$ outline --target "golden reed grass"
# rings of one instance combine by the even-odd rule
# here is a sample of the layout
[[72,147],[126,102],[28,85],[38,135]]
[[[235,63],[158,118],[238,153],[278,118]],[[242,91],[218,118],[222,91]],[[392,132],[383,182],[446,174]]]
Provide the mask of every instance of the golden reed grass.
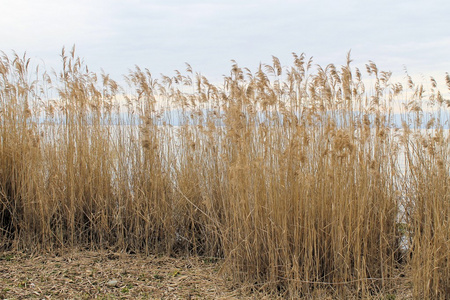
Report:
[[[312,297],[324,289],[338,297],[364,297],[395,294],[410,290],[415,298],[450,298],[449,141],[441,120],[425,120],[422,108],[427,101],[442,113],[449,104],[437,90],[436,80],[432,79],[429,92],[422,85],[416,86],[409,77],[407,88],[390,81],[391,73],[379,71],[372,61],[365,68],[374,86],[365,88],[360,70],[351,68],[349,56],[345,66],[330,65],[312,70],[312,61],[295,54],[293,66],[283,67],[276,57],[271,64],[263,64],[254,72],[233,62],[230,75],[225,77],[223,85],[212,84],[188,65],[186,72],[154,79],[150,72],[137,67],[126,76],[127,92],[107,75],[91,73],[73,50],[68,54],[62,49],[62,72],[53,74],[30,71],[30,61],[25,57],[1,55],[0,64],[0,248],[34,251],[68,248],[113,248],[125,251],[203,256],[223,260],[223,271],[235,280],[288,298]],[[400,99],[404,102],[403,129],[396,129],[393,110]],[[426,121],[428,130],[420,130]],[[180,122],[174,128],[169,122]]]

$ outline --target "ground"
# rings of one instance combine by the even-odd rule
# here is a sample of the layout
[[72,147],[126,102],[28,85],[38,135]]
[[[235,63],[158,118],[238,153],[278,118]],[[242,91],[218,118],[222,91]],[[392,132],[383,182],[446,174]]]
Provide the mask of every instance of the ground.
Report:
[[206,259],[194,258],[179,258],[148,256],[102,251],[98,252],[86,251],[74,251],[61,254],[31,255],[14,252],[0,252],[0,299],[25,299],[29,298],[44,299],[193,299],[247,299],[252,297],[245,294],[243,288],[236,288],[229,279],[221,275],[220,268],[220,262]]
[[[75,251],[53,252],[46,254],[28,254],[20,252],[0,252],[0,299],[256,299],[260,300],[282,298],[253,290],[250,286],[238,285],[220,271],[224,262],[213,259],[194,257],[172,258],[174,257],[131,254],[109,251]],[[374,295],[373,299],[412,299],[411,289],[407,289],[402,292],[385,295]],[[334,299],[324,290],[317,290],[306,299]]]

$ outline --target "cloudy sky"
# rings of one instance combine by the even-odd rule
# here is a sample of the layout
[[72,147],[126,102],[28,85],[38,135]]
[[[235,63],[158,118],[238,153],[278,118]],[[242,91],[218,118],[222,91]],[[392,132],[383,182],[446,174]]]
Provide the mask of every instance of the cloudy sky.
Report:
[[59,55],[63,46],[70,48],[75,44],[77,52],[94,72],[103,69],[117,80],[135,65],[148,69],[154,74],[174,75],[173,70],[185,70],[185,62],[189,62],[194,69],[212,80],[220,81],[223,74],[228,74],[232,59],[253,70],[262,62],[271,62],[271,54],[279,57],[283,65],[291,65],[293,52],[314,56],[314,62],[323,65],[330,63],[344,65],[347,52],[351,49],[354,66],[362,66],[370,60],[375,61],[380,69],[393,71],[394,75],[402,77],[404,65],[416,78],[434,76],[442,82],[446,72],[450,72],[450,1],[446,0],[296,0],[238,0],[219,1],[179,0],[154,1],[150,0],[0,0],[0,49],[10,55],[13,50],[21,55],[25,50],[35,63],[45,64],[47,68],[59,68],[60,62]]

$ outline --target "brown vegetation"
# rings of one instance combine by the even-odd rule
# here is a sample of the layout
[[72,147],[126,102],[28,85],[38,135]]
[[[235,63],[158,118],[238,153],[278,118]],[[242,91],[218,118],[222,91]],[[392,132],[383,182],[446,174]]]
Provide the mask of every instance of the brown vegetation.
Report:
[[[212,84],[188,65],[185,75],[178,71],[174,77],[153,78],[150,72],[137,67],[127,75],[128,93],[107,75],[91,73],[73,51],[68,55],[62,50],[62,72],[52,75],[29,72],[29,60],[25,57],[3,55],[0,61],[0,242],[2,248],[37,252],[65,248],[113,249],[147,254],[196,255],[223,259],[223,270],[237,282],[251,283],[254,287],[286,297],[310,296],[317,290],[329,289],[339,297],[366,297],[373,295],[396,293],[398,287],[410,284],[415,298],[450,298],[450,239],[449,140],[441,119],[425,119],[422,109],[428,103],[442,113],[450,104],[437,89],[436,81],[432,79],[429,91],[409,79],[407,88],[390,82],[391,73],[379,71],[372,61],[366,67],[373,84],[370,90],[365,87],[360,70],[352,70],[349,56],[346,65],[339,68],[331,64],[314,72],[304,55],[294,55],[294,65],[284,68],[274,56],[272,64],[262,65],[254,73],[233,63],[230,75],[224,78],[223,86]],[[393,111],[400,100],[403,104],[403,129],[395,128]],[[419,130],[425,123],[428,131]],[[179,121],[181,126],[167,124]]]
[[152,255],[128,254],[103,251],[71,251],[63,253],[36,253],[32,255],[18,252],[12,253],[8,252],[0,257],[0,299],[98,299],[249,299],[251,294],[244,289],[233,288],[232,282],[217,275],[219,266],[216,262],[194,257],[182,258],[159,257]]

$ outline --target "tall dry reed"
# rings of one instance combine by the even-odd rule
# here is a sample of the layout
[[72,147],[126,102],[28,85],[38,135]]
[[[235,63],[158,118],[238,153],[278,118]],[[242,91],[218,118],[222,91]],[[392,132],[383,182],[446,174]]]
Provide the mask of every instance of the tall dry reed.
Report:
[[[430,92],[408,80],[408,88],[390,81],[391,73],[379,71],[373,62],[367,63],[366,70],[373,84],[370,88],[365,87],[361,71],[352,67],[349,55],[345,65],[312,68],[312,61],[294,53],[293,66],[283,67],[275,56],[271,64],[261,64],[254,73],[233,61],[229,76],[225,76],[223,85],[214,84],[187,65],[186,72],[154,79],[149,70],[137,67],[126,76],[127,87],[121,87],[107,75],[91,73],[73,49],[68,53],[62,49],[62,72],[53,75],[30,70],[30,61],[25,57],[2,55],[0,62],[0,237],[1,247],[34,251],[76,247],[121,249],[127,251],[203,256],[223,260],[223,271],[237,281],[287,297],[312,296],[324,290],[340,297],[365,297],[382,294],[394,294],[411,284],[414,297],[449,298],[449,158],[448,138],[442,120],[423,120],[424,97],[442,112],[449,103],[437,89],[436,81],[432,78]],[[403,129],[398,128],[394,110],[401,99],[405,104]],[[426,122],[427,131],[420,130]]]

